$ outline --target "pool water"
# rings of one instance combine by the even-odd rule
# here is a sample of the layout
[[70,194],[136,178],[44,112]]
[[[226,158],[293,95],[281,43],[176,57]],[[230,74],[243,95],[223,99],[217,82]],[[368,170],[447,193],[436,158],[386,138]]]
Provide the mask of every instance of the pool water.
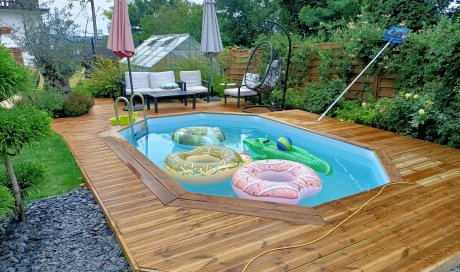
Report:
[[[332,167],[334,171],[332,175],[328,176],[318,172],[323,184],[321,192],[316,195],[308,197],[297,204],[303,206],[314,206],[380,186],[389,182],[389,179],[375,154],[370,150],[296,128],[288,125],[251,115],[211,114],[204,114],[200,113],[168,117],[153,118],[148,120],[149,134],[134,140],[129,129],[122,130],[120,134],[161,169],[163,169],[163,161],[171,153],[181,151],[190,151],[190,148],[174,143],[171,138],[174,131],[180,128],[194,126],[207,126],[220,128],[226,136],[225,146],[239,152],[245,152],[253,157],[254,153],[243,145],[243,140],[247,137],[263,137],[267,135],[274,141],[281,136],[287,136],[292,139],[293,144],[305,149],[314,155],[327,161]],[[186,191],[197,193],[238,198],[232,189],[231,178],[221,183],[206,185],[191,185],[178,182]],[[134,126],[136,132],[140,129],[141,123]]]

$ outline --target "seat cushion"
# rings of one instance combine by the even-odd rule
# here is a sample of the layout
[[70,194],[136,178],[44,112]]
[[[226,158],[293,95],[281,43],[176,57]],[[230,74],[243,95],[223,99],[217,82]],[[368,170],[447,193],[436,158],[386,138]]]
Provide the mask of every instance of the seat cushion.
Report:
[[202,86],[202,84],[201,71],[199,70],[195,71],[180,71],[179,74],[180,80],[186,82],[187,88],[189,87]]
[[190,86],[186,85],[186,91],[189,92],[198,93],[196,94],[201,93],[208,93],[208,88],[201,86],[194,86],[188,87]]
[[176,91],[181,91],[181,89],[179,88],[171,89],[155,88],[151,88],[151,90],[150,88],[151,92],[161,92]]
[[[147,94],[152,92],[152,89],[150,88],[134,88],[134,93],[138,93],[143,94],[141,95]],[[127,95],[131,95],[131,90],[130,88],[126,88],[126,93]]]
[[[138,88],[149,88],[149,73],[147,72],[132,72],[131,74],[132,76],[133,86],[135,89]],[[127,71],[125,74],[125,79],[126,87],[127,91],[129,88],[129,91],[131,86],[130,83],[129,74]]]
[[167,83],[171,83],[175,82],[175,78],[174,73],[173,71],[167,71],[165,72],[153,72],[149,73],[148,79],[149,81],[149,87],[153,89],[160,88],[161,85]]
[[[249,89],[244,86],[242,86],[240,90],[240,97],[251,96],[256,96],[257,94],[258,93],[254,91]],[[224,92],[225,95],[237,97],[238,95],[238,88],[232,88],[230,89],[225,89]]]

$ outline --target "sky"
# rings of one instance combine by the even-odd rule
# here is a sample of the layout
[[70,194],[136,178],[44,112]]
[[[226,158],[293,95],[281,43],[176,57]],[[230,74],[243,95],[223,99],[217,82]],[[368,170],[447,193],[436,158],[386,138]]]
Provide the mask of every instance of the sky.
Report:
[[[87,29],[87,35],[93,35],[93,27],[91,17],[91,4],[88,0],[83,7],[78,3],[81,1],[74,1],[75,3],[73,8],[71,12],[75,19],[75,23],[80,26],[80,31],[82,35],[85,33],[85,29]],[[101,32],[105,35],[107,35],[109,30],[108,26],[110,22],[103,14],[104,10],[109,10],[113,5],[113,0],[94,0],[95,4],[96,14],[96,20],[98,32]],[[56,7],[59,8],[63,8],[68,2],[68,0],[56,0],[49,6],[52,8]],[[201,3],[204,1],[202,0],[189,0],[190,2]]]

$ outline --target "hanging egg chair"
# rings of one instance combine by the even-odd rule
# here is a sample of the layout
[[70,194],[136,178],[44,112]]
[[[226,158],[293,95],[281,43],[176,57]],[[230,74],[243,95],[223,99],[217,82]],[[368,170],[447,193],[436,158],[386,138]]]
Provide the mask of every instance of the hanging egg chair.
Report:
[[270,93],[281,80],[282,69],[281,60],[278,54],[269,41],[263,41],[256,46],[252,52],[247,64],[244,79],[247,88],[263,94]]

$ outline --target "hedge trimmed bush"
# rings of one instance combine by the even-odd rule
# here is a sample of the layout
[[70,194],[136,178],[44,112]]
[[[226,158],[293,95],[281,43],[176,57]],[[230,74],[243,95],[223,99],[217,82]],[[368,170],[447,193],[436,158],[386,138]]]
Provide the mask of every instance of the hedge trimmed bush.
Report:
[[83,115],[87,113],[92,107],[94,104],[94,102],[92,98],[79,93],[70,93],[66,100],[65,100],[62,112],[62,116],[60,117],[73,117]]

